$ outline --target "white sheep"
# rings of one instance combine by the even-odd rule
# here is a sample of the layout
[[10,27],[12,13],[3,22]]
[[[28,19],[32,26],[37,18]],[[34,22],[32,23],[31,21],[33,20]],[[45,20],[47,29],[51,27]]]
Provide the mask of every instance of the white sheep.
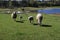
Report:
[[38,13],[36,17],[37,21],[37,22],[40,26],[42,23],[42,21],[43,17],[41,13]]
[[32,17],[34,16],[29,16],[28,19],[30,22],[31,23],[33,23],[34,18]]
[[18,14],[14,11],[11,15],[11,16],[14,20],[15,21],[16,21],[17,15]]

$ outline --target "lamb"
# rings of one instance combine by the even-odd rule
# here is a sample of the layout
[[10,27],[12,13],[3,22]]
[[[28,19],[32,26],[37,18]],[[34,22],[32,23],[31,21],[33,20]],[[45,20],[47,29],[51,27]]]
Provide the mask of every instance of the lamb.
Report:
[[14,20],[15,22],[17,17],[17,12],[14,11],[11,15],[11,16]]
[[33,23],[34,18],[32,17],[34,16],[29,16],[28,19],[30,22],[31,23]]
[[37,22],[40,26],[42,23],[42,21],[43,17],[41,13],[38,13],[36,17],[37,21]]

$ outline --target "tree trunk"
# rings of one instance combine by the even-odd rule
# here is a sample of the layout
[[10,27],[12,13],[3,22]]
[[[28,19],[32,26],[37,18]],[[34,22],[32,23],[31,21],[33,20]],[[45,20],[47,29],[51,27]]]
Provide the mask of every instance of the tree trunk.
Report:
[[12,8],[12,2],[13,1],[9,0],[9,8]]

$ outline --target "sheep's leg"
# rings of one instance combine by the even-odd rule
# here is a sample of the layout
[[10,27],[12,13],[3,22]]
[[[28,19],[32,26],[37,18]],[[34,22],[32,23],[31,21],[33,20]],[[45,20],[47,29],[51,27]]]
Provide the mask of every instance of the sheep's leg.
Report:
[[30,22],[31,24],[31,19]]
[[16,18],[14,18],[14,21],[16,21]]
[[38,24],[41,25],[42,23],[42,18],[38,19]]
[[40,24],[41,26],[42,22],[43,17],[40,17]]
[[38,19],[38,23],[40,26],[40,19]]
[[22,21],[22,16],[20,16],[20,21]]

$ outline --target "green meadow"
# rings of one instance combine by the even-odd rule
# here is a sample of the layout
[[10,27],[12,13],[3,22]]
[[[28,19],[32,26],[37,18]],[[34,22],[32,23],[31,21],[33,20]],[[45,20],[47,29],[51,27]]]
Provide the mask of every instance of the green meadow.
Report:
[[[14,21],[11,17],[11,14],[4,14],[0,13],[0,40],[60,40],[60,16],[52,14],[43,14],[43,17],[42,26],[38,25],[34,25],[30,23],[29,24],[28,16],[32,15],[33,16],[35,20],[34,21],[34,23],[38,23],[37,22],[35,18],[36,18],[36,13],[29,13],[28,15],[26,14],[21,14],[23,17],[22,21],[23,19],[23,23]],[[18,16],[16,20],[19,21],[20,19],[19,18],[20,14],[18,14]]]

